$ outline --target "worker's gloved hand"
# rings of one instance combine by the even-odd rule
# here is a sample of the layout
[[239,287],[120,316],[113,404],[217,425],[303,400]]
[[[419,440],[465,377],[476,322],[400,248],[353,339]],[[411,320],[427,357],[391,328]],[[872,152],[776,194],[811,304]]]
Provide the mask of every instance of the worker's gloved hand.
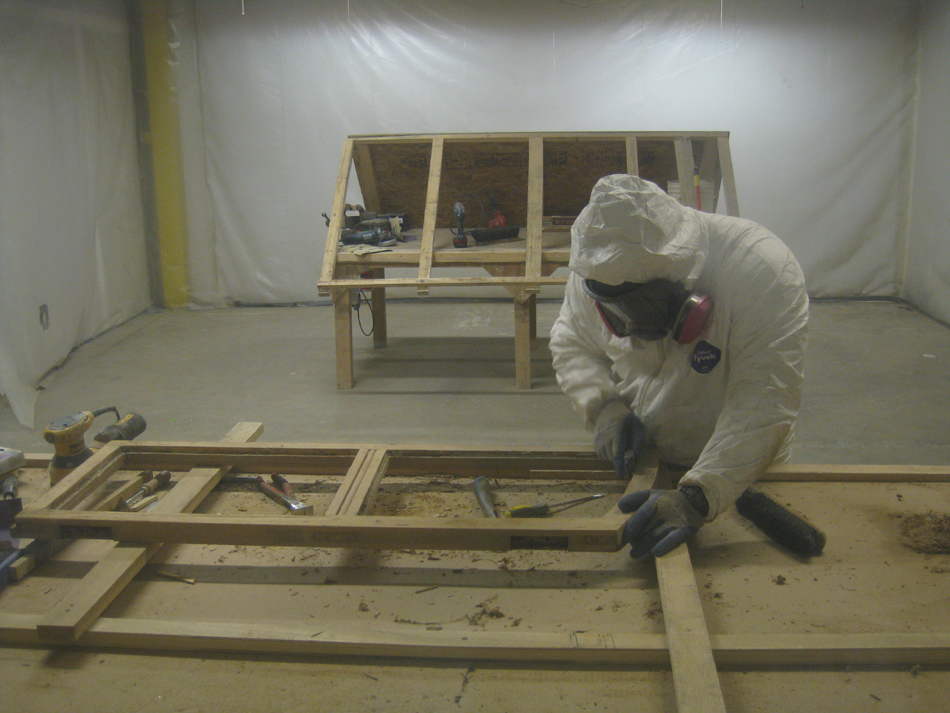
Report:
[[624,526],[623,542],[631,544],[630,555],[637,558],[652,554],[656,557],[663,556],[696,534],[705,521],[709,506],[702,489],[694,485],[686,485],[677,490],[644,490],[625,495],[618,501],[618,508],[624,513],[635,513]]
[[617,477],[623,480],[628,479],[635,469],[637,461],[642,450],[645,436],[645,426],[621,401],[612,401],[607,403],[596,418],[595,427],[594,447],[598,457],[613,463]]

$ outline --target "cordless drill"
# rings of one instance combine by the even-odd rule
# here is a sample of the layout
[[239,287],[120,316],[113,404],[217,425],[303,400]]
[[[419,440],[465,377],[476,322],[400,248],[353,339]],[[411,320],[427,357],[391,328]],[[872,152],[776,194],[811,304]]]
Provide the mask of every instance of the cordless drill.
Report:
[[468,243],[467,237],[464,232],[464,221],[466,213],[464,205],[458,200],[454,205],[453,210],[456,221],[456,231],[453,240],[453,244],[455,248],[463,248],[467,247]]
[[117,421],[95,436],[95,442],[102,445],[113,440],[131,440],[143,432],[146,427],[145,419],[138,414],[130,413],[121,418],[115,406],[89,411],[80,411],[51,422],[44,431],[44,439],[54,446],[55,451],[48,468],[51,485],[56,483],[93,455],[93,450],[85,445],[84,434],[91,426],[96,417],[109,412],[115,412]]

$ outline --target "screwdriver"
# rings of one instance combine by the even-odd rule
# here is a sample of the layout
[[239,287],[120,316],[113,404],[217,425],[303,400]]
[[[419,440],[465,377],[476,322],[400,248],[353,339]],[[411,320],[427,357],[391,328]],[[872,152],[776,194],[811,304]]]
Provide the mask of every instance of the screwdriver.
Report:
[[602,494],[597,494],[561,503],[550,505],[545,503],[536,505],[524,506],[518,506],[507,510],[504,514],[505,517],[514,518],[543,517],[551,513],[604,497],[606,496]]

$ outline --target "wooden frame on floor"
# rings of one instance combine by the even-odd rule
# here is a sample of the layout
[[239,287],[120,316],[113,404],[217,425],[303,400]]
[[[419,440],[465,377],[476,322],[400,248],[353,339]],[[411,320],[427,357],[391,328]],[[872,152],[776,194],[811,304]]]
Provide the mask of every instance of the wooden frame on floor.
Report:
[[[362,515],[385,477],[440,473],[449,476],[584,481],[613,480],[613,472],[587,450],[395,445],[325,445],[245,443],[260,434],[260,424],[238,424],[224,443],[112,442],[22,511],[16,522],[24,535],[46,538],[94,537],[118,541],[52,611],[42,616],[0,612],[0,643],[35,646],[60,644],[173,651],[212,651],[482,659],[671,667],[678,710],[724,711],[718,667],[950,664],[950,632],[861,634],[709,635],[687,546],[655,560],[666,634],[413,631],[318,622],[239,624],[211,621],[159,621],[99,616],[164,542],[326,546],[330,547],[504,550],[534,544],[583,551],[612,551],[621,547],[620,533],[625,517],[615,508],[601,518],[498,519],[434,521],[430,518]],[[325,515],[309,517],[228,517],[190,514],[226,473],[272,472],[343,475]],[[950,468],[918,466],[781,466],[770,468],[763,481],[950,482]],[[115,503],[116,493],[98,504],[92,496],[115,472],[166,468],[183,474],[160,502],[157,514],[108,512],[103,502]],[[644,458],[626,491],[667,486],[666,473],[653,458]]]

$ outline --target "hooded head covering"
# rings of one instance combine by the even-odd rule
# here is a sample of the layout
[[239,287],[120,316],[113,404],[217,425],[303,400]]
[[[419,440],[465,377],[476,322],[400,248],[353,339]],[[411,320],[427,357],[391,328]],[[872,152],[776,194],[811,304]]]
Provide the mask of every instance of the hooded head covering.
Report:
[[632,175],[616,174],[601,178],[593,188],[589,204],[581,212],[572,228],[570,268],[581,277],[612,285],[628,282],[642,283],[657,278],[667,278],[690,289],[702,271],[708,248],[707,234],[699,213],[684,207],[653,183]]

